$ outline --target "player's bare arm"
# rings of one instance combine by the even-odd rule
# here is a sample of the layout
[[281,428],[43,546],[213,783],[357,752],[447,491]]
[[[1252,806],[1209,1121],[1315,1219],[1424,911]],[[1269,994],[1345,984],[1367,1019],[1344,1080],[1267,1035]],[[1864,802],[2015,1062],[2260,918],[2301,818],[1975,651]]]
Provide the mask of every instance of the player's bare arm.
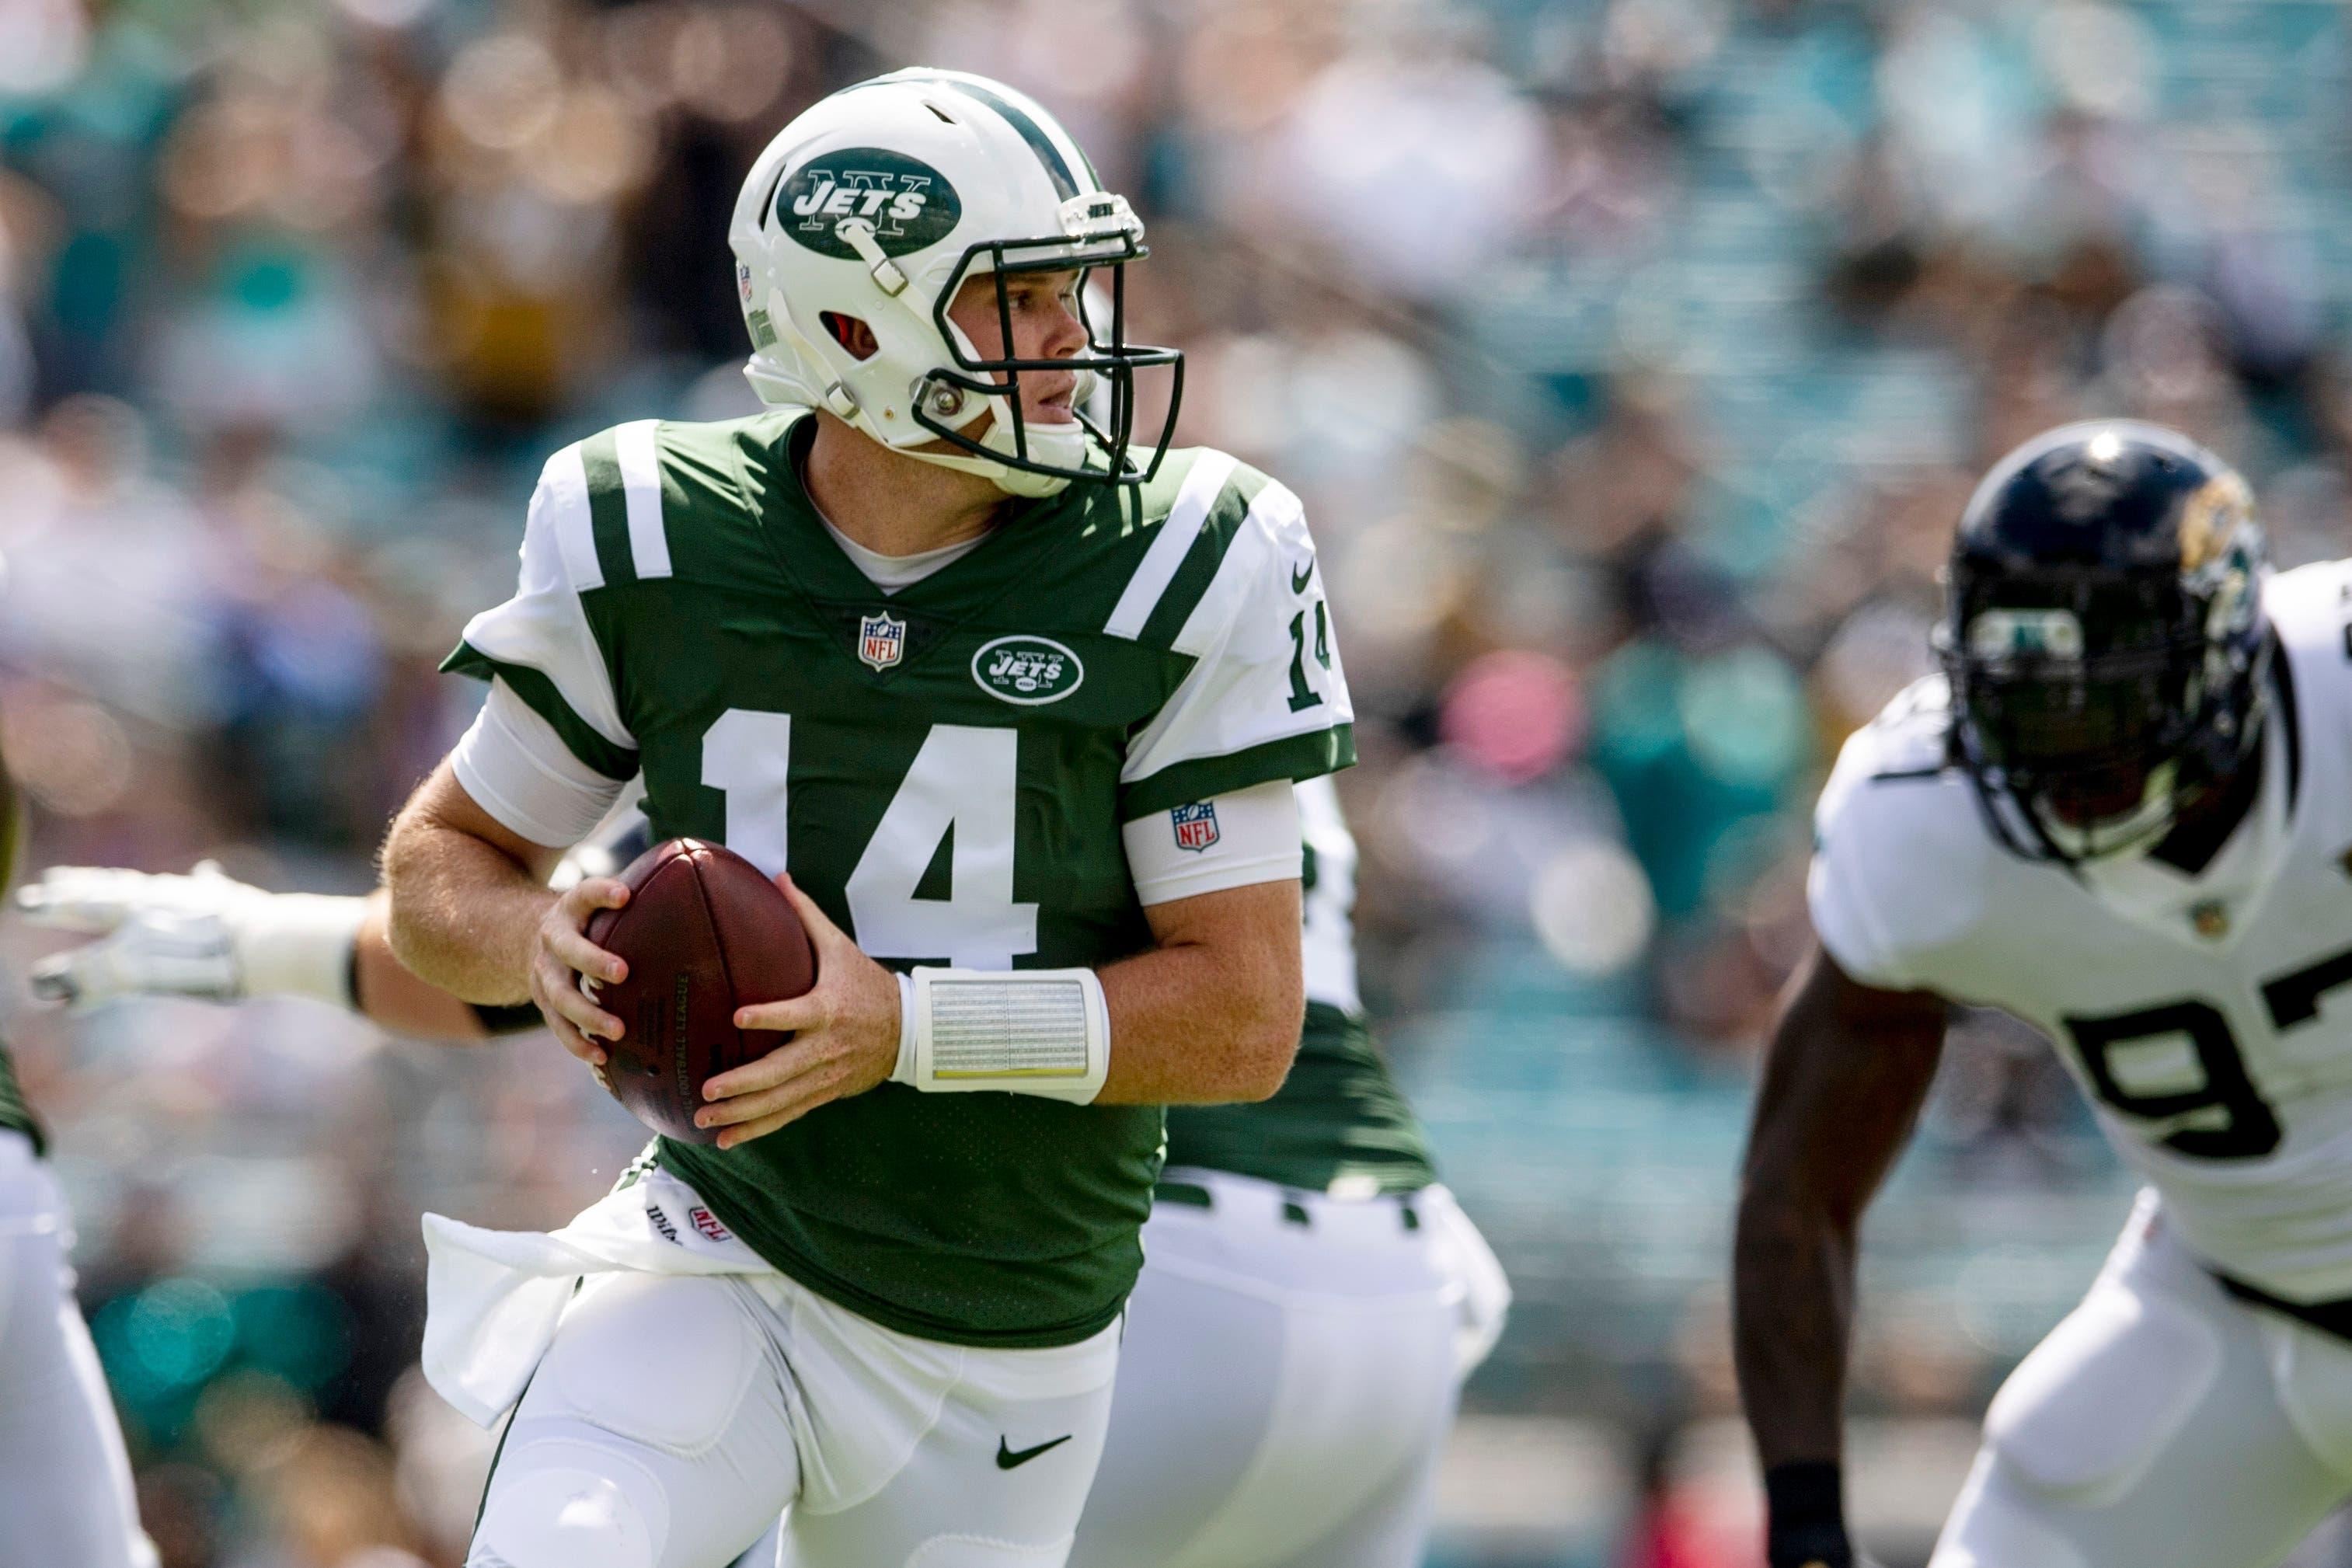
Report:
[[353,1006],[362,1016],[393,1033],[419,1039],[448,1043],[476,1043],[493,1037],[476,1007],[417,977],[399,961],[390,943],[390,897],[381,889],[367,897],[367,909],[354,940],[352,961]]
[[1849,1563],[1835,1485],[1861,1216],[1912,1131],[1940,1058],[1948,1005],[1932,993],[1884,991],[1852,980],[1817,946],[1790,984],[1771,1038],[1746,1156],[1738,1216],[1734,1276],[1735,1352],[1745,1409],[1774,1494],[1772,1568]]
[[387,931],[393,952],[417,978],[464,1001],[488,1005],[534,1001],[566,1049],[593,1065],[602,1065],[605,1053],[590,1037],[618,1039],[621,1023],[589,1002],[577,984],[583,973],[614,981],[625,972],[619,959],[588,943],[583,930],[595,910],[625,904],[627,889],[612,879],[588,878],[559,895],[545,884],[562,850],[524,840],[468,796],[446,759],[396,816],[385,845],[383,866],[391,905]]

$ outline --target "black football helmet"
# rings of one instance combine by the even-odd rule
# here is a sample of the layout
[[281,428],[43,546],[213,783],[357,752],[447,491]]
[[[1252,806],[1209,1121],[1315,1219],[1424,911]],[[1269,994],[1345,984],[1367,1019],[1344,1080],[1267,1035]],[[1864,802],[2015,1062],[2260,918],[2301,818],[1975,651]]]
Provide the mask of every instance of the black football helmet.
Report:
[[2073,863],[2158,840],[2189,803],[2229,778],[2250,753],[2263,720],[2271,639],[2259,603],[2265,550],[2246,481],[2212,454],[2177,432],[2136,421],[2092,421],[2053,429],[2008,455],[1982,480],[1961,519],[1948,567],[1947,616],[1936,638],[1951,689],[1955,760],[1972,776],[1998,833],[2020,854]]

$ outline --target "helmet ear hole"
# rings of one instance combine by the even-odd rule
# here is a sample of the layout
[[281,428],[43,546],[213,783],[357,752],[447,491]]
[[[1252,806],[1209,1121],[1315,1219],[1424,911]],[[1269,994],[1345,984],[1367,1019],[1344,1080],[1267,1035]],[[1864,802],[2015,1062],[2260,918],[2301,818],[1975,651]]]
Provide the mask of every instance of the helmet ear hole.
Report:
[[873,356],[878,350],[878,342],[870,326],[861,319],[835,311],[820,312],[822,324],[840,346],[855,359],[862,362]]

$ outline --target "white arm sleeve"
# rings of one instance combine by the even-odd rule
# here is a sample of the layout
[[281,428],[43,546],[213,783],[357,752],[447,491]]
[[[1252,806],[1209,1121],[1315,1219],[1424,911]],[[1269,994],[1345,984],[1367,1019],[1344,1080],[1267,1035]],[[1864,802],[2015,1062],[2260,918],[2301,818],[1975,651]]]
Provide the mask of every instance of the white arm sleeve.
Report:
[[485,811],[527,841],[550,847],[566,847],[584,838],[603,820],[629,781],[613,779],[579,760],[552,726],[500,679],[494,679],[483,708],[452,752],[452,767],[458,783]]
[[1122,833],[1138,899],[1145,907],[1234,888],[1300,878],[1302,870],[1302,831],[1295,788],[1288,781],[1277,779],[1199,803],[1179,805],[1126,823]]

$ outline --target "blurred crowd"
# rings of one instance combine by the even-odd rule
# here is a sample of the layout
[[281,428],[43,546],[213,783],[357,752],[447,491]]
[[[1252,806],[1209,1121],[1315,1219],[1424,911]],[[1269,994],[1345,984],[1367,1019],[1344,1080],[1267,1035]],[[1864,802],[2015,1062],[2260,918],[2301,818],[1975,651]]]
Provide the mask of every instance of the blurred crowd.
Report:
[[[619,419],[748,412],[724,227],[740,174],[776,127],[832,87],[918,60],[1003,77],[1052,105],[1149,220],[1154,256],[1131,291],[1139,334],[1191,354],[1181,434],[1266,467],[1303,494],[1331,582],[1365,764],[1342,783],[1367,853],[1362,925],[1372,997],[1413,1077],[1414,1021],[1450,1016],[1500,1037],[1520,1005],[1616,1021],[1689,1082],[1739,1083],[1778,984],[1802,952],[1809,801],[1841,737],[1927,668],[1940,552],[1978,470],[2017,439],[2069,416],[2128,412],[2187,427],[2248,469],[2284,562],[2339,552],[2352,460],[2352,26],[2317,0],[2000,5],[1982,0],[8,0],[0,14],[0,735],[36,805],[35,860],[179,869],[205,856],[269,887],[360,889],[385,817],[466,723],[478,693],[432,672],[469,613],[504,596],[531,475],[552,447]],[[486,1441],[423,1391],[410,1364],[421,1307],[418,1208],[520,1226],[556,1223],[613,1177],[635,1129],[548,1051],[404,1045],[304,1005],[138,1005],[69,1022],[11,995],[6,1021],[81,1209],[84,1289],[169,1568],[413,1568],[457,1561]],[[2047,1054],[1989,1024],[1955,1059],[1935,1118],[1950,1169],[1991,1189],[2081,1173],[2081,1118]],[[1678,1414],[1727,1408],[1711,1298],[1638,1342],[1503,1356],[1473,1399],[1490,1411],[1641,1407],[1667,1363]],[[1864,1394],[1896,1408],[1969,1414],[2013,1345],[2000,1337],[1865,1370]],[[1637,1457],[1624,1565],[1736,1564]],[[1511,1251],[1528,1336],[1547,1332],[1545,1268]],[[1478,1140],[1452,1137],[1458,1187],[1478,1189]]]

